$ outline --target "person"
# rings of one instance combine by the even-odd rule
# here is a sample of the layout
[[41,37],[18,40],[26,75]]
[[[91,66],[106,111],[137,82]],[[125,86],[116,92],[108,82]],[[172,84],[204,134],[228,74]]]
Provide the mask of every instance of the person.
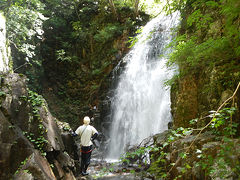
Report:
[[97,138],[98,134],[98,132],[93,126],[89,125],[90,123],[90,118],[87,116],[85,116],[83,120],[83,122],[84,124],[80,126],[76,129],[75,134],[80,136],[81,144],[80,142],[81,150],[81,173],[83,176],[88,175],[87,170],[88,167],[90,163],[92,150],[93,150],[93,143],[92,141]]

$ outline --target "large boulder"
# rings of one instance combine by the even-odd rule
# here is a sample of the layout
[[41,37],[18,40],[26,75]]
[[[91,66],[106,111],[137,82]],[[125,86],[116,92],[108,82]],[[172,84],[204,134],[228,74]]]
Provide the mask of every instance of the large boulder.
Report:
[[170,133],[172,132],[165,132],[154,136],[154,144],[159,147],[164,147],[159,149],[159,151],[152,151],[152,160],[151,165],[149,170],[157,179],[164,174],[168,174],[168,178],[173,179],[177,177],[180,179],[189,180],[194,179],[198,180],[205,179],[239,179],[240,175],[238,171],[240,159],[239,143],[239,139],[230,138],[218,137],[211,132],[207,131],[199,135],[189,135],[184,137],[176,137],[171,143],[168,139],[174,135]]
[[17,74],[8,74],[2,77],[5,79],[1,85],[2,92],[4,93],[4,97],[2,101],[2,109],[5,114],[8,118],[11,123],[18,126],[24,132],[28,132],[29,136],[31,132],[37,139],[42,135],[42,140],[46,139],[45,140],[46,145],[44,151],[60,150],[64,150],[64,147],[59,129],[55,121],[55,119],[51,114],[48,109],[47,104],[43,98],[35,93],[30,94],[27,90],[26,83],[26,78]]
[[[70,156],[65,151],[65,147],[62,139],[61,132],[56,122],[57,121],[50,113],[46,102],[40,95],[27,89],[27,80],[24,76],[16,74],[6,74],[2,73],[0,76],[1,77],[0,86],[0,159],[0,179],[10,179],[14,176],[15,179],[57,179],[61,177],[69,177],[69,179],[74,179],[74,176],[72,172],[74,169],[74,162]],[[56,172],[62,172],[55,175],[54,173]],[[50,154],[54,154],[54,156],[47,156]],[[50,166],[50,163],[57,166]]]
[[9,122],[7,117],[0,111],[0,163],[0,179],[10,179],[12,175],[16,172],[19,166],[29,155],[33,153],[33,146],[28,140],[21,132],[21,131],[17,126],[13,125]]
[[45,105],[40,107],[39,109],[40,117],[45,128],[47,130],[46,139],[49,143],[47,144],[46,151],[51,151],[55,150],[59,151],[63,151],[65,148],[62,140],[60,131],[56,123],[56,118],[53,117],[49,111],[47,105],[46,101],[45,104]]
[[56,180],[56,179],[55,175],[54,175],[49,163],[48,163],[47,159],[42,156],[41,155],[38,151],[34,151],[29,157],[27,157],[23,164],[19,169],[15,176],[14,177],[15,180],[26,178],[30,179],[33,177],[35,178],[33,179],[50,180]]

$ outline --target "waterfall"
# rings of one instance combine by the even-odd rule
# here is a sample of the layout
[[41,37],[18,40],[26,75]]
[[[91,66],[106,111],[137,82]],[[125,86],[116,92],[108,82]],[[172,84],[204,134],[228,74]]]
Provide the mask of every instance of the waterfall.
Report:
[[166,56],[170,51],[165,49],[171,40],[171,29],[177,25],[178,13],[167,16],[159,16],[152,20],[143,28],[142,33],[138,35],[138,41],[130,51],[122,60],[127,63],[124,70],[120,75],[117,87],[111,100],[111,113],[112,123],[110,131],[110,143],[108,155],[108,159],[118,159],[127,147],[140,143],[144,139],[152,135],[163,131],[167,129],[168,122],[171,122],[170,103],[170,92],[169,87],[164,87],[164,82],[172,76],[173,72],[166,68]]

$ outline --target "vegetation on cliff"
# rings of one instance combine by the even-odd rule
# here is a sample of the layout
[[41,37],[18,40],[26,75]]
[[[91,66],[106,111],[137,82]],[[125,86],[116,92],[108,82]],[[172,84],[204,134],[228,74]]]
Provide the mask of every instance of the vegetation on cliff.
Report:
[[[172,44],[174,50],[172,54],[170,54],[169,65],[173,64],[177,64],[179,68],[179,74],[175,77],[176,79],[175,83],[172,87],[175,92],[172,94],[173,102],[173,115],[176,120],[175,122],[177,126],[189,126],[189,120],[207,115],[209,111],[215,109],[225,100],[227,96],[229,97],[237,86],[240,80],[240,67],[239,63],[240,55],[239,31],[240,27],[239,21],[240,7],[240,3],[234,0],[224,1],[211,1],[199,0],[197,1],[187,1],[184,3],[173,6],[176,10],[180,9],[182,13],[182,21],[178,31],[178,34]],[[186,94],[194,94],[193,98],[187,98],[191,96]],[[187,104],[186,99],[190,99]],[[239,104],[239,99],[235,103]],[[235,105],[239,112],[239,109],[236,105]],[[181,116],[186,119],[184,121]],[[191,111],[186,110],[191,108]]]

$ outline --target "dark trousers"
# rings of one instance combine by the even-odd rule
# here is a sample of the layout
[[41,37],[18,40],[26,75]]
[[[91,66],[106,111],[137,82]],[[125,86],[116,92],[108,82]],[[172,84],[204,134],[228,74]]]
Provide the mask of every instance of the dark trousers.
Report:
[[81,149],[81,171],[85,173],[86,173],[86,171],[90,163],[92,150],[92,145],[90,146],[82,146]]

